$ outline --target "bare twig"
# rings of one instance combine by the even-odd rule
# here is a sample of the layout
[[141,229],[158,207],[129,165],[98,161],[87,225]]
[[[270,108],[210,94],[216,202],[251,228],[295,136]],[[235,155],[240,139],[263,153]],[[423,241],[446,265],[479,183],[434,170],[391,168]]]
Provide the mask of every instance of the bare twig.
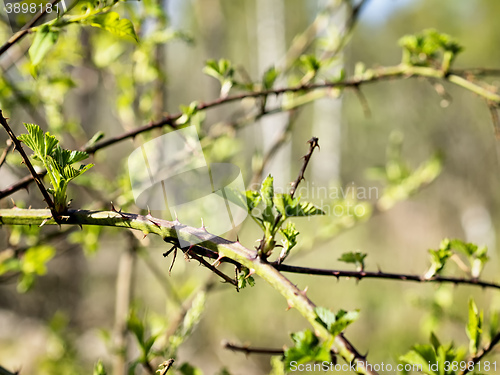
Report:
[[347,21],[344,27],[341,38],[334,50],[322,56],[322,60],[323,59],[337,55],[341,51],[342,51],[346,44],[350,38],[359,18],[361,11],[365,7],[369,0],[361,0],[357,5],[351,6],[351,10]]
[[488,107],[492,120],[492,124],[493,122],[495,136],[497,140],[500,140],[500,121],[498,113],[498,104],[490,103],[488,103]]
[[13,144],[12,140],[7,140],[6,145],[0,157],[0,167],[5,163],[8,153],[11,149]]
[[235,280],[225,274],[212,265],[200,256],[192,251],[189,250],[185,252],[188,256],[196,260],[201,264],[207,268],[227,282],[235,286],[237,286],[237,280]]
[[295,181],[292,183],[290,192],[290,196],[293,198],[297,188],[300,182],[305,179],[304,176],[305,171],[308,165],[310,159],[313,153],[315,148],[317,147],[319,148],[318,138],[314,137],[312,137],[308,142],[310,146],[309,151],[304,157],[304,162]]
[[156,278],[164,290],[167,297],[172,300],[174,304],[179,306],[182,304],[182,300],[176,288],[172,284],[170,280],[162,271],[155,261],[153,261],[147,251],[140,251],[139,254],[146,265],[151,272]]
[[114,344],[115,354],[113,360],[113,375],[123,375],[126,371],[128,346],[127,327],[127,322],[133,290],[133,285],[134,271],[136,260],[136,254],[138,247],[137,239],[129,231],[128,236],[128,248],[120,255],[119,265],[116,283],[115,321],[114,330]]
[[20,153],[22,157],[24,162],[29,170],[33,179],[36,183],[44,198],[44,199],[52,211],[53,215],[58,215],[54,210],[54,205],[52,200],[49,194],[45,188],[41,179],[38,175],[30,161],[29,158],[23,149],[21,143],[17,138],[8,124],[6,119],[3,115],[2,110],[0,110],[0,123],[5,129],[14,144],[15,149]]
[[[242,352],[246,355],[252,354],[275,355],[284,355],[284,350],[282,349],[269,348],[255,347],[251,347],[247,345],[237,345],[224,340],[222,343],[222,348],[237,352]],[[333,351],[329,351],[333,362],[336,363],[336,355]]]
[[231,350],[237,352],[242,352],[246,354],[246,355],[253,354],[277,355],[283,355],[285,350],[281,349],[267,348],[255,347],[251,347],[247,345],[242,345],[244,346],[234,344],[227,341],[223,341],[221,346],[225,349]]
[[355,93],[358,99],[363,110],[363,111],[365,118],[370,118],[371,116],[371,110],[368,101],[363,93],[359,87],[358,87],[354,89],[354,93]]
[[168,360],[163,362],[161,365],[165,367],[160,371],[159,375],[163,375],[167,374],[167,373],[173,364],[174,363],[174,359],[172,358]]
[[[480,361],[488,354],[492,351],[495,346],[500,342],[500,332],[498,332],[492,339],[488,346],[483,349],[480,354],[478,354],[467,361],[467,363],[473,362],[475,366],[479,361]],[[470,371],[468,365],[467,367],[461,374],[461,375],[465,375],[469,373]]]
[[278,270],[284,272],[325,276],[332,276],[338,278],[351,278],[359,280],[366,278],[379,279],[385,279],[405,281],[410,281],[424,283],[448,283],[470,285],[488,288],[500,289],[500,284],[492,282],[488,282],[476,279],[461,278],[455,277],[449,277],[437,275],[431,278],[425,278],[424,276],[412,274],[388,273],[380,271],[376,272],[364,271],[351,271],[327,269],[312,268],[273,263],[273,266]]

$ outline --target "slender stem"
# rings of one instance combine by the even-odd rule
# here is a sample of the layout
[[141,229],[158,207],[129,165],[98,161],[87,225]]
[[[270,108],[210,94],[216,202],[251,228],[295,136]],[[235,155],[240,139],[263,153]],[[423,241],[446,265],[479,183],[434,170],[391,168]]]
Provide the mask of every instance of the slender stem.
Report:
[[165,367],[159,372],[159,375],[163,375],[167,374],[167,373],[173,364],[175,360],[172,358],[168,360],[163,362],[161,365]]
[[231,350],[237,352],[242,352],[246,354],[246,355],[251,354],[255,354],[276,355],[283,355],[285,350],[281,349],[267,348],[245,346],[237,345],[223,340],[222,347],[225,349]]
[[[473,362],[475,366],[475,364],[476,364],[488,354],[492,351],[495,346],[500,342],[500,332],[498,332],[492,339],[488,346],[483,349],[481,353],[473,357],[468,361],[466,362]],[[467,367],[461,374],[461,375],[465,375],[469,373],[470,371],[467,365]]]
[[127,233],[129,242],[128,247],[120,256],[116,285],[115,319],[114,332],[114,346],[115,352],[113,360],[113,375],[123,375],[126,371],[128,344],[127,320],[130,308],[130,302],[132,298],[134,271],[136,260],[136,255],[138,248],[138,242],[132,233]]
[[286,299],[289,308],[295,308],[313,327],[316,334],[324,340],[333,342],[332,349],[346,361],[354,363],[358,372],[362,374],[373,375],[377,374],[369,365],[365,357],[360,354],[342,334],[335,337],[318,321],[314,303],[299,289],[270,264],[260,258],[255,250],[246,248],[238,242],[233,242],[210,234],[203,230],[187,226],[180,226],[176,223],[147,216],[110,211],[69,210],[56,221],[49,210],[19,209],[2,209],[0,213],[0,223],[9,225],[20,224],[46,225],[53,224],[71,224],[109,226],[139,230],[145,233],[153,233],[159,235],[167,241],[174,239],[181,240],[191,243],[198,243],[199,245],[192,248],[202,247],[218,253],[220,258],[226,257],[248,268],[267,282]]
[[304,157],[304,162],[295,181],[292,183],[292,187],[290,192],[290,196],[293,198],[297,188],[299,184],[303,179],[304,181],[304,174],[315,148],[320,148],[318,141],[318,138],[314,137],[312,137],[308,142],[310,146],[309,151]]
[[55,215],[56,213],[54,210],[54,204],[49,194],[45,188],[41,179],[38,175],[30,161],[28,156],[24,151],[20,142],[8,124],[6,119],[3,115],[1,108],[0,110],[0,123],[5,129],[14,144],[15,149],[21,154],[23,160],[30,172],[32,177],[36,183],[44,198],[44,199]]
[[[225,341],[222,342],[222,348],[230,350],[237,352],[242,352],[247,355],[252,354],[275,355],[284,355],[285,350],[281,349],[269,348],[256,347],[252,347],[245,345],[238,345]],[[330,353],[333,360],[335,360],[335,354],[332,350]]]
[[0,157],[0,167],[5,163],[8,153],[11,149],[13,145],[13,142],[10,140],[8,140],[6,144],[6,146],[3,151]]
[[273,263],[273,266],[278,270],[283,272],[304,274],[326,276],[332,276],[338,278],[353,278],[359,280],[366,278],[379,279],[383,279],[418,282],[423,283],[448,283],[470,285],[486,288],[500,289],[500,284],[492,282],[488,282],[477,279],[473,279],[443,276],[437,275],[431,278],[425,278],[424,276],[412,274],[388,273],[380,271],[376,272],[362,271],[351,271],[327,269],[312,268]]
[[239,285],[238,284],[237,280],[232,279],[228,276],[209,263],[204,259],[200,256],[193,252],[188,250],[186,253],[188,256],[196,260],[207,268],[209,269],[224,280],[224,281],[229,283],[235,286]]

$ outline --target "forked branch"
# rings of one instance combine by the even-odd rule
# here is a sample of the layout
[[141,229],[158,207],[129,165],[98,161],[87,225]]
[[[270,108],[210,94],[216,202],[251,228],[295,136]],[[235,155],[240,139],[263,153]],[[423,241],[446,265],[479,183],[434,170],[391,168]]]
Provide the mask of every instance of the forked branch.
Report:
[[17,209],[0,210],[0,224],[12,225],[17,224],[31,225],[67,224],[107,226],[139,230],[143,232],[156,234],[165,239],[173,239],[182,240],[191,243],[198,243],[198,248],[204,248],[217,253],[220,257],[226,257],[248,268],[267,282],[286,299],[288,307],[297,309],[300,313],[313,327],[316,334],[324,340],[333,340],[333,345],[332,349],[346,361],[355,363],[358,373],[372,375],[378,374],[368,364],[366,358],[360,354],[346,338],[341,334],[335,337],[318,321],[314,303],[306,297],[305,293],[299,289],[270,264],[260,258],[255,250],[248,249],[238,242],[234,242],[209,234],[204,230],[186,226],[181,226],[177,223],[140,215],[111,211],[68,210],[66,214],[60,217],[59,224],[54,220],[49,210]]

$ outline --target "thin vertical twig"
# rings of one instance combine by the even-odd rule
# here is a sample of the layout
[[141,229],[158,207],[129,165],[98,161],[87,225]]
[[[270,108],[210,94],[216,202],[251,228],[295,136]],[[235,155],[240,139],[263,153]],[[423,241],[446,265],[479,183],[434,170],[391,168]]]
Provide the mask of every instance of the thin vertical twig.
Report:
[[134,272],[136,260],[136,255],[138,248],[137,240],[131,232],[128,233],[128,248],[120,255],[119,265],[116,283],[115,322],[114,329],[114,340],[115,354],[113,360],[113,375],[122,375],[127,373],[126,364],[127,366],[128,338],[127,322],[133,291],[133,286]]
[[21,154],[23,160],[30,172],[45,200],[52,212],[55,218],[58,215],[55,211],[54,204],[40,177],[38,175],[30,161],[29,158],[23,149],[21,143],[16,136],[8,124],[6,119],[3,115],[1,108],[0,111],[0,123],[5,129],[12,141],[16,150]]
[[320,147],[318,141],[320,140],[316,137],[312,137],[308,142],[310,146],[309,151],[304,157],[304,162],[295,181],[292,183],[292,187],[290,193],[291,197],[293,198],[297,188],[300,182],[305,179],[304,176],[305,171],[308,165],[310,159],[316,147],[319,149]]
[[163,375],[167,374],[167,373],[173,364],[174,363],[174,359],[172,358],[168,360],[163,362],[161,365],[165,367],[160,371],[159,375]]
[[[305,179],[304,176],[305,170],[306,170],[310,159],[316,147],[320,148],[318,141],[320,140],[316,137],[312,137],[307,143],[310,145],[308,153],[304,156],[304,160],[303,164],[295,181],[291,183],[292,187],[290,193],[291,198],[293,199],[295,193],[298,186],[303,179]],[[282,214],[280,212],[276,217],[274,223],[272,232],[274,232],[279,223],[282,218]],[[266,235],[264,234],[259,246],[258,250],[260,251],[264,245],[266,239]],[[263,258],[267,257],[267,254],[262,254]],[[279,262],[285,259],[280,258]]]
[[6,145],[0,157],[0,167],[5,163],[8,153],[11,149],[13,145],[13,144],[12,140],[7,140]]

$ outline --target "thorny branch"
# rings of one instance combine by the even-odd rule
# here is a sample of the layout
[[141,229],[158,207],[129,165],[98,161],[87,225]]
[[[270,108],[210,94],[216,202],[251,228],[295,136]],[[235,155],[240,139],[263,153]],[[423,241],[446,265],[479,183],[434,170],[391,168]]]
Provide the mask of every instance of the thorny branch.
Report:
[[297,309],[302,316],[313,326],[315,332],[321,339],[333,341],[333,350],[348,362],[353,362],[359,372],[368,375],[373,375],[377,374],[369,365],[367,361],[342,334],[334,337],[317,319],[316,306],[306,295],[279,272],[270,264],[261,260],[256,251],[247,248],[237,241],[233,242],[211,234],[204,230],[186,226],[179,226],[179,222],[172,222],[147,216],[111,211],[68,210],[56,223],[49,210],[23,209],[5,209],[0,211],[0,224],[10,225],[14,224],[29,225],[27,224],[39,225],[44,221],[45,225],[64,224],[93,225],[119,227],[139,230],[145,233],[154,233],[165,239],[171,239],[175,238],[191,243],[198,243],[197,248],[203,247],[218,254],[218,258],[228,258],[248,268],[258,275],[268,283],[285,298],[289,307]]
[[338,278],[351,278],[359,280],[366,278],[379,279],[387,279],[391,280],[410,281],[422,283],[448,283],[469,285],[488,288],[500,289],[500,284],[492,282],[488,282],[477,279],[473,279],[443,276],[437,275],[430,278],[425,278],[424,276],[412,274],[388,273],[380,271],[376,272],[364,271],[352,271],[314,268],[295,266],[276,263],[272,265],[278,270],[282,272],[326,276],[330,276]]

